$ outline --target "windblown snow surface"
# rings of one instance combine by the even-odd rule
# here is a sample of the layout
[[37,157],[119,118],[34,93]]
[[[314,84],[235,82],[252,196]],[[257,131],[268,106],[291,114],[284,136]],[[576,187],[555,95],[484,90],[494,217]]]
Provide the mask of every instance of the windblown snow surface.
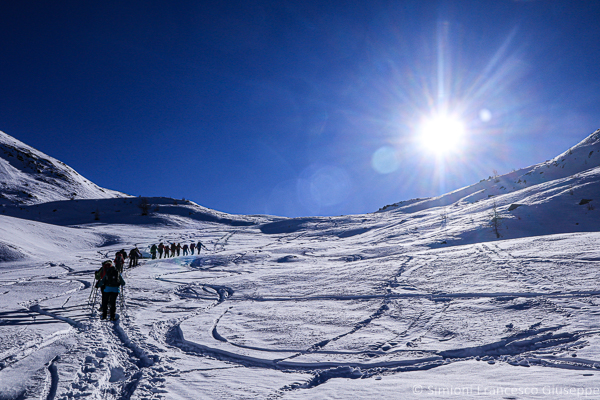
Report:
[[[554,160],[500,177],[494,177],[439,198],[408,201],[365,215],[287,219],[265,216],[233,216],[208,210],[190,202],[150,198],[149,215],[141,216],[139,199],[72,200],[38,205],[0,207],[0,399],[425,399],[429,398],[552,399],[600,398],[600,208],[600,150],[597,133]],[[100,321],[93,300],[94,269],[117,251],[138,245],[147,257],[150,244],[164,242],[190,243],[199,239],[206,245],[200,254],[153,260],[145,258],[138,267],[125,270],[125,302],[117,322]],[[495,216],[498,230],[491,225]]]

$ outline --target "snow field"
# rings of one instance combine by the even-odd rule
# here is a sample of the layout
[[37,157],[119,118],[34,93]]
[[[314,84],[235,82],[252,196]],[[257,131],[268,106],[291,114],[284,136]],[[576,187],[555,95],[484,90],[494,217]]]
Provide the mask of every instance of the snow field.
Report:
[[[600,197],[599,174],[593,140],[550,162],[485,181],[438,198],[412,201],[369,215],[288,219],[262,216],[231,216],[175,199],[151,198],[152,215],[141,217],[138,198],[82,200],[0,207],[0,399],[171,399],[204,398],[240,399],[411,398],[436,397],[531,399],[576,396],[594,398],[600,365],[600,232],[600,217],[592,202]],[[139,267],[125,271],[125,305],[117,322],[101,321],[88,300],[93,298],[94,271],[117,251],[137,246],[147,256],[151,243],[190,243],[200,240],[207,246],[200,254],[155,260],[144,259]],[[494,206],[502,217],[498,238],[489,223]]]

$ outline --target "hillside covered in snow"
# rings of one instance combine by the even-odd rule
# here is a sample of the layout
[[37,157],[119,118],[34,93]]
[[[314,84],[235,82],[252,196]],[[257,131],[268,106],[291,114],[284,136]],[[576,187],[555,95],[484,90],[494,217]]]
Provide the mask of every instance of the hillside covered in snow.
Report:
[[122,193],[107,189],[101,188],[82,176],[65,164],[35,149],[0,131],[0,204],[9,204],[29,205],[61,200],[76,199],[85,199],[129,197]]
[[[583,141],[552,160],[483,181],[439,197],[400,202],[369,214],[334,217],[287,218],[222,214],[188,201],[164,198],[76,198],[72,200],[3,204],[0,208],[0,399],[42,398],[47,399],[348,399],[490,398],[515,399],[600,398],[600,212],[600,130]],[[117,322],[99,321],[94,299],[94,271],[117,251],[137,246],[147,258],[152,243],[188,243],[202,241],[202,252],[154,260],[145,258],[138,267],[125,270],[124,302]],[[16,175],[8,175],[14,187],[23,187]]]

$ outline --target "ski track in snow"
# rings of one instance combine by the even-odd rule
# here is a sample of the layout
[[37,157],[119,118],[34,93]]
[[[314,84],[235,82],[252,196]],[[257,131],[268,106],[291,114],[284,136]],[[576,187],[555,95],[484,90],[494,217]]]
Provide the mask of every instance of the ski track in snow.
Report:
[[[430,255],[419,248],[410,251],[383,249],[379,254],[340,246],[340,242],[305,231],[266,237],[252,245],[252,235],[238,229],[214,237],[211,251],[192,256],[146,261],[125,273],[126,304],[117,322],[98,321],[96,312],[86,302],[92,292],[94,258],[77,255],[77,264],[49,263],[44,268],[58,267],[62,272],[42,278],[60,285],[52,291],[20,302],[21,309],[0,312],[0,327],[68,325],[44,340],[35,339],[27,344],[4,347],[0,355],[1,371],[24,361],[33,353],[72,337],[77,343],[41,366],[45,377],[37,389],[29,387],[24,393],[36,393],[42,399],[96,398],[101,399],[168,399],[166,378],[203,372],[246,368],[304,374],[308,378],[273,388],[265,397],[275,399],[299,390],[313,390],[333,379],[360,379],[428,370],[475,359],[484,363],[595,371],[600,360],[567,356],[587,347],[588,341],[600,334],[600,329],[571,329],[568,324],[549,325],[542,320],[529,326],[507,328],[501,337],[479,344],[459,340],[460,332],[444,326],[454,309],[482,303],[517,313],[545,306],[567,319],[571,316],[561,303],[572,301],[588,301],[598,315],[600,290],[571,290],[572,285],[556,290],[557,276],[550,275],[551,268],[534,270],[531,264],[548,266],[561,265],[598,264],[597,260],[562,260],[545,256],[517,256],[493,243],[475,244],[460,250],[491,272],[494,278],[507,284],[494,292],[483,286],[472,290],[452,291],[443,286],[423,285],[423,277],[436,272],[434,266],[445,264],[449,258],[442,250]],[[274,346],[244,343],[244,333],[234,335],[229,321],[269,303],[277,308],[319,305],[329,302],[342,310],[349,305],[365,305],[363,317],[356,315],[328,334],[304,342],[304,346]],[[380,268],[388,272],[377,279],[377,273],[370,275],[371,289],[327,291],[328,285],[308,286],[283,295],[289,278],[285,267],[301,262],[316,275],[324,261],[345,268]],[[182,369],[175,361],[182,357],[218,361],[222,366]],[[34,274],[15,278],[8,271],[0,271],[10,286],[35,284],[43,279]],[[363,346],[357,338],[366,330],[376,330],[381,338]],[[272,293],[256,283],[272,277],[283,286]],[[204,331],[189,339],[185,324],[190,323]],[[73,364],[81,366],[67,378],[62,370]],[[153,314],[153,321],[145,325],[140,313]],[[365,248],[382,242],[372,232],[374,244],[366,241]],[[337,228],[336,224],[326,224],[327,233]],[[212,324],[196,323],[194,319],[211,320]],[[419,310],[411,304],[418,301],[425,306]],[[281,268],[284,273],[270,272],[269,268]],[[169,237],[178,241],[190,234]],[[254,277],[257,273],[264,274],[257,282]],[[403,322],[395,327],[389,321]],[[123,246],[121,241],[111,251]],[[348,344],[358,341],[355,348]]]
[[[165,343],[178,348],[187,353],[203,357],[212,357],[245,367],[278,369],[284,371],[297,370],[310,373],[314,376],[305,383],[286,385],[270,397],[274,398],[284,391],[313,388],[334,378],[361,378],[405,371],[424,370],[475,358],[489,363],[504,362],[513,365],[539,365],[547,367],[592,369],[598,366],[597,360],[561,359],[531,355],[532,351],[549,348],[576,348],[582,345],[582,338],[600,333],[599,331],[554,334],[560,327],[527,331],[497,342],[475,347],[460,348],[449,351],[425,351],[431,356],[409,360],[380,362],[350,363],[308,363],[291,361],[301,355],[312,353],[335,354],[350,354],[341,352],[323,350],[328,344],[353,334],[384,314],[389,308],[387,304],[391,299],[420,297],[432,301],[465,300],[487,298],[534,298],[539,297],[558,298],[599,296],[600,291],[553,293],[512,292],[494,293],[418,293],[396,294],[388,290],[385,294],[356,296],[325,295],[305,297],[288,296],[230,299],[234,302],[257,301],[289,302],[329,300],[342,301],[382,299],[382,304],[376,312],[347,332],[314,344],[302,351],[282,359],[264,359],[238,355],[234,352],[220,349],[186,340],[180,327],[182,320],[172,321],[165,335]],[[485,253],[486,258],[495,261],[504,261],[509,273],[519,274],[519,263],[509,254],[502,255],[499,250],[482,245],[477,248]],[[235,347],[274,353],[296,351],[292,349],[272,349],[234,344],[217,332],[219,321],[230,311],[229,307],[217,318],[211,328],[211,335],[214,340],[231,344]],[[409,330],[417,324],[424,327],[423,335],[441,316],[450,304],[443,306],[441,311],[429,316],[424,320],[422,315],[412,322]],[[217,286],[212,293],[219,294],[219,298],[210,308],[227,301],[232,292]],[[409,257],[394,277],[387,282],[386,287],[398,287],[397,280],[413,257]],[[232,235],[224,235],[214,247],[215,253],[224,251],[226,242]],[[287,243],[302,236],[279,238]],[[375,354],[377,349],[353,354]],[[196,290],[187,286],[198,298],[203,298]],[[237,263],[241,257],[233,257],[232,263]],[[208,285],[203,285],[202,290],[206,293]]]

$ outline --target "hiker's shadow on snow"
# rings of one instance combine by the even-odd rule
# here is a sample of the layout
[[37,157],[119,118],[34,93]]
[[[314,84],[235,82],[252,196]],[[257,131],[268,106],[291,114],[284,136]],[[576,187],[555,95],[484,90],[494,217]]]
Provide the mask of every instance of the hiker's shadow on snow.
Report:
[[[52,324],[61,324],[66,322],[49,315],[45,315],[31,310],[21,310],[19,311],[10,311],[0,312],[0,326],[30,326]],[[73,320],[83,320],[89,317],[89,310],[85,310],[78,306],[72,306],[70,307],[52,309],[45,310],[57,315],[63,314]]]

